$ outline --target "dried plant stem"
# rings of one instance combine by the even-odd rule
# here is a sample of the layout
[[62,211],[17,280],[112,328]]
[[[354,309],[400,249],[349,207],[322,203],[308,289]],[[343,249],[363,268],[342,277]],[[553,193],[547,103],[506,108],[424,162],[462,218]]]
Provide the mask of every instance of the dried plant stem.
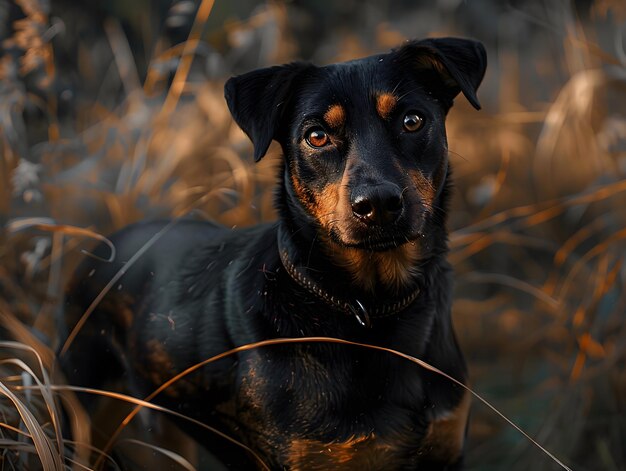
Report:
[[480,395],[460,381],[422,360],[407,354],[389,348],[329,337],[304,337],[300,338],[281,338],[266,340],[244,345],[227,351],[196,364],[178,374],[163,384],[149,395],[134,409],[123,420],[117,430],[113,433],[109,442],[103,450],[108,451],[125,426],[134,418],[144,405],[177,381],[208,364],[243,351],[247,351],[267,346],[301,343],[336,343],[380,351],[392,354],[410,361],[429,371],[433,372],[447,379],[471,394],[509,424],[563,469],[573,471],[536,441],[511,420]]
[[206,22],[212,10],[214,4],[214,0],[202,0],[194,21],[189,37],[184,46],[181,59],[161,112],[163,115],[168,116],[172,113],[176,106],[184,88],[193,61],[194,55],[196,49]]

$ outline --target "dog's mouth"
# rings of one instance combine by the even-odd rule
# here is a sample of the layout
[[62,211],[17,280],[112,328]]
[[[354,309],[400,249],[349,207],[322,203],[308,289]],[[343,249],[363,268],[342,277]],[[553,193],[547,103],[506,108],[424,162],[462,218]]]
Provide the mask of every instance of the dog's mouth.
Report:
[[369,234],[364,234],[359,237],[354,235],[349,237],[345,234],[341,234],[333,228],[330,233],[332,241],[341,246],[349,248],[373,252],[385,252],[395,250],[407,244],[415,245],[420,237],[420,232],[408,233],[404,233],[401,231],[394,231],[390,233],[386,231],[376,231],[379,233]]
[[400,239],[396,238],[374,239],[367,239],[362,242],[351,244],[347,244],[349,247],[374,252],[384,252],[394,250],[406,244],[415,244],[417,237],[413,238],[406,238]]

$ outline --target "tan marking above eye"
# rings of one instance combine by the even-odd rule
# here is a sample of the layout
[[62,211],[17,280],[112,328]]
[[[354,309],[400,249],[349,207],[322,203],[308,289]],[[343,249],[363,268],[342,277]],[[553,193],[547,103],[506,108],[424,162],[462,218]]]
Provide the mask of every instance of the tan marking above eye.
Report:
[[330,106],[324,115],[324,121],[332,128],[338,128],[342,127],[345,123],[346,115],[343,106],[335,104]]
[[378,93],[376,100],[376,109],[381,118],[386,119],[390,116],[394,109],[397,104],[397,98],[391,93],[384,92],[386,93]]

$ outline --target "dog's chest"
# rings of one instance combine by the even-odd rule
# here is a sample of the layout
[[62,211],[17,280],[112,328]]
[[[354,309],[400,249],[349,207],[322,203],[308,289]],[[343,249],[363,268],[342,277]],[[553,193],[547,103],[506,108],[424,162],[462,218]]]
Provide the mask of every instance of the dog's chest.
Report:
[[[257,448],[274,464],[293,470],[359,469],[364,470],[387,469],[402,469],[414,467],[418,461],[420,444],[426,432],[425,425],[415,420],[415,415],[389,403],[389,398],[385,397],[385,377],[380,378],[383,384],[376,388],[372,386],[375,382],[364,382],[358,375],[361,369],[348,367],[340,360],[331,367],[313,356],[301,354],[293,361],[280,361],[275,358],[256,355],[243,362],[245,373],[241,377],[239,393],[238,415],[242,426],[247,429],[250,445]],[[376,367],[372,367],[372,377],[378,374]],[[398,427],[389,427],[390,422],[395,423]]]
[[291,470],[303,470],[356,469],[362,470],[401,469],[416,464],[416,459],[411,457],[397,445],[381,439],[373,433],[365,435],[358,435],[352,436],[347,439],[328,442],[312,439],[295,439],[283,450],[285,462]]

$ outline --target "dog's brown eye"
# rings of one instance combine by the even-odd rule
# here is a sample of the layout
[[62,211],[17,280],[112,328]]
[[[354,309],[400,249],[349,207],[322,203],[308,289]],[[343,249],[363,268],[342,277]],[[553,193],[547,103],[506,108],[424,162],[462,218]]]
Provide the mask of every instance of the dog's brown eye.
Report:
[[415,113],[408,113],[404,118],[403,123],[404,129],[409,132],[414,132],[421,128],[423,123],[423,119]]
[[307,132],[306,136],[306,140],[309,145],[315,148],[323,147],[328,144],[330,140],[327,133],[321,128],[313,128]]

